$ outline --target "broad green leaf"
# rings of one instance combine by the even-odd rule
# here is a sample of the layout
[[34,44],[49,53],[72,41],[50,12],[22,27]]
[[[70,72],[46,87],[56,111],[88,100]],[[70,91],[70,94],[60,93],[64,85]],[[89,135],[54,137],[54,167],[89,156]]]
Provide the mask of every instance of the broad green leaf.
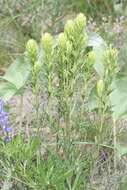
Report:
[[[10,181],[6,180],[3,182],[2,190],[8,190],[12,188],[12,183],[10,182],[11,180]],[[11,178],[11,177],[10,176],[10,178]]]
[[13,84],[6,82],[8,83],[4,83],[0,84],[0,97],[4,99],[4,101],[8,101],[13,95],[15,95],[18,90],[17,89]]
[[[115,10],[117,14],[122,14],[123,12],[123,4],[121,3],[115,3],[114,6],[114,10]],[[121,2],[122,2],[122,1],[121,0]]]
[[89,34],[88,39],[88,46],[97,47],[102,47],[100,46],[107,47],[107,45],[103,38],[99,35],[97,33],[93,33],[93,32]]
[[114,81],[112,87],[113,85],[113,90],[110,96],[111,106],[112,104],[113,117],[117,119],[118,118],[122,117],[126,117],[127,115],[127,77],[119,77],[118,79]]
[[88,46],[92,47],[94,52],[95,52],[96,58],[94,67],[96,71],[100,77],[101,78],[103,77],[104,73],[103,58],[104,51],[106,50],[107,46],[106,42],[104,41],[102,37],[95,33],[91,33],[93,34],[90,34],[88,42]]
[[2,77],[0,77],[0,78],[5,80],[9,82],[10,83],[11,83],[16,86],[17,89],[20,89],[25,83],[28,77],[29,73],[29,65],[28,63],[23,56],[19,58],[12,64],[11,65],[8,69],[4,76]]
[[124,145],[117,144],[117,153],[119,157],[120,158],[125,155],[127,154],[127,146],[122,146]]
[[89,96],[88,102],[88,106],[91,111],[97,109],[99,105],[99,99],[97,93],[96,84],[91,90]]

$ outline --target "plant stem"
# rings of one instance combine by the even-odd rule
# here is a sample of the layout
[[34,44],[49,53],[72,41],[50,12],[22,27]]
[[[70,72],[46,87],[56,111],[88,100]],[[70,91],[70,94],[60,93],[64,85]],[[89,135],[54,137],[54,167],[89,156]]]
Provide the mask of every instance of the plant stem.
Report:
[[19,130],[21,133],[23,119],[23,93],[20,98],[20,103],[19,107],[20,113],[20,117]]
[[69,150],[71,139],[71,130],[70,117],[69,104],[67,99],[66,107],[65,120],[65,130],[64,143],[65,143],[64,146],[65,146],[66,158],[68,159],[70,153]]
[[34,93],[35,99],[35,103],[36,117],[36,122],[37,132],[37,136],[40,137],[40,127],[39,114],[39,88],[38,83],[36,83],[35,90],[35,95]]
[[100,120],[100,136],[103,130],[104,118],[104,111],[102,109],[101,113],[102,112],[100,116],[101,117]]
[[117,120],[113,119],[113,138],[114,152],[114,171],[116,174],[117,170],[117,153],[116,155],[117,151],[116,153],[117,144],[116,133],[116,121]]
[[[36,118],[38,124],[39,116],[39,103],[38,90],[36,90],[35,95],[35,104],[36,114]],[[38,126],[37,125],[37,127],[38,127]]]
[[[105,118],[105,107],[102,107],[103,104],[102,97],[100,97],[99,105],[99,109],[100,123],[100,127],[99,131],[100,137],[100,143],[103,138],[103,129]],[[102,137],[102,138],[101,139],[101,137]]]
[[82,99],[81,112],[81,118],[84,118],[84,102],[85,98],[83,97],[86,97],[87,89],[87,80],[84,80],[84,86],[82,94],[83,95]]

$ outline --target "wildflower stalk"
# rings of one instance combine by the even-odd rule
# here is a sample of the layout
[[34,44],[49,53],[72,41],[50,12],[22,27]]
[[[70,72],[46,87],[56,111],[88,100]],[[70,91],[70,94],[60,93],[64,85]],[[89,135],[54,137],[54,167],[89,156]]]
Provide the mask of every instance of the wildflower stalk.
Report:
[[83,84],[81,96],[82,100],[81,113],[81,118],[85,117],[84,116],[84,103],[86,102],[84,102],[87,96],[87,92],[89,84],[89,82],[92,77],[91,77],[93,73],[93,67],[95,60],[95,53],[92,51],[91,51],[86,55],[85,56],[85,65],[83,62],[82,66],[83,64],[82,68],[83,82]]
[[61,33],[58,38],[57,59],[57,71],[59,83],[58,95],[59,109],[59,118],[63,118],[65,123],[64,132],[64,143],[65,147],[69,147],[69,145],[71,141],[71,140],[72,118],[73,114],[71,111],[72,108],[74,103],[73,98],[76,91],[76,87],[78,80],[77,80],[81,70],[84,60],[84,49],[86,41],[86,33],[84,33],[86,22],[85,18],[83,14],[79,14],[75,20],[73,20],[75,21],[69,20],[65,26],[64,33]]
[[[114,49],[110,46],[108,50],[105,52],[104,59],[104,63],[107,68],[107,72],[106,70],[107,75],[106,78],[107,82],[107,86],[110,85],[111,85],[112,80],[115,78],[116,74],[118,71],[118,67],[117,63],[118,57],[118,53],[116,49]],[[114,170],[116,173],[117,169],[117,162],[116,147],[117,149],[116,145],[117,147],[116,131],[116,121],[113,117],[113,137],[114,153]],[[109,89],[108,95],[110,91],[110,90],[109,86],[107,89]],[[109,84],[108,82],[109,80]]]
[[39,85],[39,77],[41,68],[41,64],[39,62],[35,62],[35,64],[33,70],[33,74],[32,79],[33,77],[32,81],[33,79],[33,87],[32,85],[33,92],[35,99],[35,105],[36,115],[37,127],[39,127],[39,88],[40,90]]
[[[103,79],[100,79],[97,83],[97,91],[99,99],[99,107],[100,125],[100,130],[99,137],[103,137],[103,128],[105,120],[105,115],[109,109],[111,105],[109,105],[108,106],[107,101],[111,92],[111,86],[112,82],[115,77],[117,72],[118,72],[117,57],[117,50],[112,48],[111,46],[105,51],[104,56],[104,60],[103,58],[104,64],[104,74]],[[113,127],[112,129],[113,133],[113,137],[114,155],[114,170],[116,173],[117,169],[117,159],[116,150],[117,146],[116,131],[116,121],[117,120],[113,119]]]
[[41,44],[42,42],[42,50],[44,54],[43,61],[44,71],[44,75],[46,80],[46,84],[44,85],[46,85],[47,93],[47,99],[49,99],[51,95],[53,88],[52,89],[53,73],[53,39],[51,35],[52,34],[46,33],[42,35]]
[[38,81],[41,69],[41,65],[39,61],[38,53],[38,49],[39,49],[37,44],[35,40],[31,39],[27,42],[26,49],[27,50],[30,61],[31,67],[31,83],[32,91],[34,95],[34,104],[36,112],[36,122],[38,128],[39,126],[39,86]]
[[99,107],[98,105],[99,110],[100,122],[100,127],[99,132],[100,130],[100,136],[103,131],[103,127],[105,120],[105,115],[108,109],[107,101],[109,96],[111,92],[111,86],[112,82],[115,77],[117,72],[118,72],[117,57],[117,50],[112,48],[111,46],[105,51],[103,59],[104,67],[104,73],[103,78],[98,81],[97,84],[97,90],[99,101]]
[[[68,42],[67,37],[65,33],[61,33],[59,36],[58,40],[59,40],[58,44],[57,61],[58,61],[57,70],[59,81],[58,97],[59,107],[58,106],[59,112],[59,119],[60,121],[61,117],[63,118],[65,123],[64,130],[64,143],[67,148],[67,146],[69,138],[70,125],[69,124],[69,99],[68,95],[69,91],[70,90],[68,86],[69,82],[68,76],[69,68],[69,58],[71,50],[71,45],[69,41]],[[59,131],[59,128],[58,129]]]
[[50,127],[51,127],[53,120],[53,118],[51,114],[50,107],[52,102],[51,102],[53,95],[54,89],[53,85],[54,71],[54,54],[53,39],[52,35],[49,33],[44,33],[46,34],[42,34],[41,43],[43,54],[43,71],[44,73],[45,83],[44,85],[46,90],[47,96],[47,103],[45,111],[46,112],[46,116],[47,116]]

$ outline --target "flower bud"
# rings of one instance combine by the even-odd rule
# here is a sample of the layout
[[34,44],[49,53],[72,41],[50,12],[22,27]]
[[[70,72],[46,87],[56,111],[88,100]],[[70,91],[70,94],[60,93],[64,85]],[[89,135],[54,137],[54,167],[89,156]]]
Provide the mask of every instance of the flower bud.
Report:
[[72,53],[72,45],[69,40],[68,42],[67,40],[67,45],[66,43],[67,49],[67,53],[70,54]]
[[30,39],[30,41],[29,39],[26,45],[26,49],[30,55],[32,57],[36,57],[38,49],[38,46],[35,40],[34,39]]
[[116,58],[118,55],[118,50],[114,48],[113,47],[111,53],[113,56],[114,57]]
[[91,50],[88,54],[87,61],[89,65],[93,65],[95,61],[95,53],[92,51]]
[[70,20],[68,20],[65,26],[65,32],[70,35],[71,34],[74,32],[74,21]]
[[106,54],[105,52],[106,57],[112,58],[116,58],[118,54],[118,53],[117,49],[113,48],[110,47],[106,52]]
[[80,13],[77,17],[75,21],[76,25],[79,29],[84,29],[84,28],[86,25],[86,16],[85,18],[84,14]]
[[66,48],[67,37],[66,36],[64,33],[60,33],[58,37],[59,45],[60,47],[64,49],[65,48]]
[[99,97],[101,97],[104,90],[104,84],[103,80],[100,79],[97,83],[97,92]]
[[113,48],[110,46],[109,49],[108,48],[104,55],[104,63],[108,69],[114,71],[111,69],[114,69],[117,65],[118,52],[117,49]]
[[39,73],[41,69],[41,64],[38,62],[36,62],[34,66],[34,72],[38,74],[39,74]]
[[42,43],[43,47],[46,52],[51,52],[52,50],[53,42],[53,38],[50,33],[44,33],[46,34],[42,35]]

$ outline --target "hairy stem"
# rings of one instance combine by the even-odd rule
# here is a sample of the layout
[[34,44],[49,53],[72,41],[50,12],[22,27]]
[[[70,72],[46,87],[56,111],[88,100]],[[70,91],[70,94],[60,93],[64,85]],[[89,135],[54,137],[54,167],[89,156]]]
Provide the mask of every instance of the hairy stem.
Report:
[[23,95],[21,95],[20,100],[19,110],[20,112],[20,118],[19,129],[20,133],[22,129],[23,115]]
[[114,170],[116,174],[117,170],[117,151],[116,153],[117,144],[116,131],[116,121],[117,120],[113,119],[113,138],[114,152]]

